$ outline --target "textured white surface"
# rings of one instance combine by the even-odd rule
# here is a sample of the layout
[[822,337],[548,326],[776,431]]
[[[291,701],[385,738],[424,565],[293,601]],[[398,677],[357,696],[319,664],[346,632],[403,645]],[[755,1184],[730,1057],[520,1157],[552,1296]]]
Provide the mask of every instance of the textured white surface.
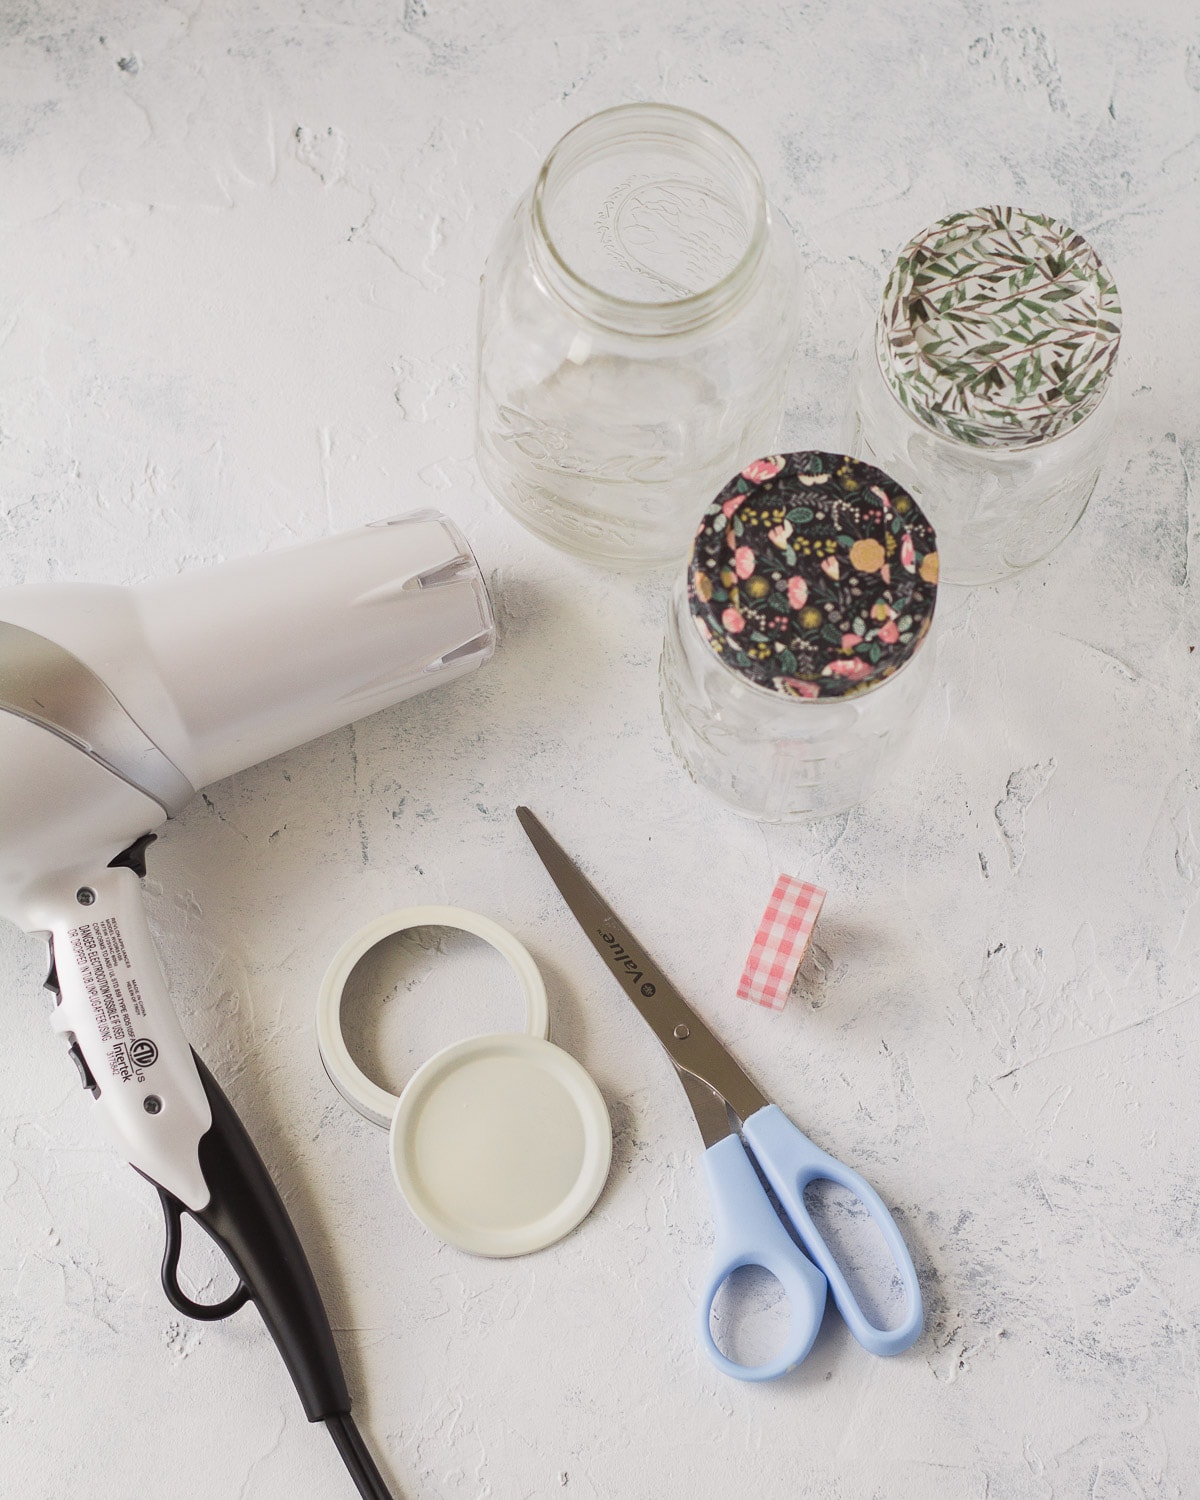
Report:
[[[1200,23],[1187,0],[980,0],[556,4],[549,0],[6,1],[0,27],[0,580],[141,580],[436,502],[465,527],[493,584],[503,639],[482,674],[206,790],[153,850],[148,900],[187,1031],[242,1113],[283,1187],[328,1299],[364,1429],[404,1498],[821,1496],[821,1500],[1191,1497],[1200,1465],[1197,1048],[1200,1037],[1200,667],[1193,560],[1200,326]],[[470,457],[472,336],[478,273],[499,219],[562,131],[597,108],[658,97],[703,110],[742,137],[797,231],[808,306],[783,444],[837,446],[848,363],[895,247],[950,209],[1005,200],[1059,215],[1086,233],[1113,269],[1125,301],[1124,410],[1108,467],[1083,524],[1053,559],[1013,585],[944,599],[938,683],[904,774],[864,809],[808,831],[759,829],[709,803],[674,766],[659,729],[655,666],[668,579],[607,577],[528,540],[483,492]],[[5,1025],[0,1093],[0,1490],[21,1500],[349,1496],[332,1444],[307,1426],[273,1347],[252,1314],[209,1328],[178,1320],[155,1284],[161,1232],[153,1194],[94,1139],[87,1099],[44,1021],[41,945],[6,928],[0,936]],[[555,1034],[600,1082],[617,1129],[612,1175],[595,1212],[571,1238],[528,1260],[482,1262],[441,1245],[405,1211],[388,1179],[384,1137],[346,1108],[322,1075],[311,1028],[316,986],[338,944],[371,915],[423,901],[475,906],[513,927],[546,968]],[[617,902],[757,1079],[821,1143],[866,1171],[904,1220],[927,1291],[928,1333],[905,1357],[874,1360],[831,1317],[802,1369],[765,1388],[726,1381],[698,1353],[691,1317],[711,1238],[696,1134],[666,1061],[565,915],[511,814],[529,802]],[[396,1086],[436,1044],[514,1020],[502,961],[451,938],[445,963],[409,946],[395,999],[361,1024]],[[817,881],[831,892],[795,997],[778,1018],[732,997],[758,914],[780,870]],[[196,1250],[194,1280],[224,1275]]]

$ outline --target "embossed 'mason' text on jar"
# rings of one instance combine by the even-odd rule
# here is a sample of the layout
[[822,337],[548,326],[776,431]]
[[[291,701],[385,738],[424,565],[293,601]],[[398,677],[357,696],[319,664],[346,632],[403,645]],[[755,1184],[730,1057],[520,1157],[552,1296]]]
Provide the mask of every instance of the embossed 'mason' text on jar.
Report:
[[902,251],[889,276],[876,324],[857,355],[851,399],[849,451],[886,470],[916,497],[937,529],[943,581],[968,584],[997,582],[1044,557],[1065,538],[1081,517],[1097,481],[1116,415],[1115,365],[1120,338],[1121,312],[1115,284],[1085,238],[1057,220],[1009,207],[990,207],[952,215],[916,236]]
[[847,810],[859,802],[895,768],[932,674],[933,654],[925,644],[937,599],[937,539],[913,498],[878,469],[841,455],[809,452],[764,458],[749,465],[715,498],[696,533],[691,560],[672,597],[660,669],[660,697],[671,746],[695,781],[743,815],[767,822],[806,821]]
[[719,126],[687,110],[658,104],[621,106],[592,117],[570,131],[548,156],[535,185],[506,221],[486,266],[479,311],[477,453],[484,479],[500,503],[536,536],[569,552],[607,564],[645,568],[684,557],[704,501],[746,462],[772,445],[782,411],[786,373],[799,328],[795,253],[789,228],[768,205],[757,168],[742,147]]

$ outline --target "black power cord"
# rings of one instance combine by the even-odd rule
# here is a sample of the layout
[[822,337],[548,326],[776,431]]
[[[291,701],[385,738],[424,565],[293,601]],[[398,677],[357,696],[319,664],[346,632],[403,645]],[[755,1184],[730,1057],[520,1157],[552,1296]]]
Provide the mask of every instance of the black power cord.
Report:
[[325,1417],[325,1423],[342,1458],[359,1491],[362,1500],[394,1500],[392,1492],[387,1486],[365,1444],[352,1417],[348,1414]]

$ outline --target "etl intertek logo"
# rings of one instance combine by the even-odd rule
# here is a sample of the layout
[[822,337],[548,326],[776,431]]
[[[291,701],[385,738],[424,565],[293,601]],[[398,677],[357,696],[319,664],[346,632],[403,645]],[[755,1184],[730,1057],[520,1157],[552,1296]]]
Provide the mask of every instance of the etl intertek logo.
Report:
[[136,1068],[140,1070],[149,1069],[158,1059],[158,1050],[156,1044],[148,1038],[138,1038],[131,1042],[128,1048],[130,1059]]

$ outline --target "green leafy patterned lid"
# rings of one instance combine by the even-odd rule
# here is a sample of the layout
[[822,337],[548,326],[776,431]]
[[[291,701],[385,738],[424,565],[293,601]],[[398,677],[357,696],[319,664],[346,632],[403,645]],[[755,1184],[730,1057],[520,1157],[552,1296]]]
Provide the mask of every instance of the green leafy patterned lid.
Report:
[[688,575],[688,606],[699,634],[724,663],[758,685],[793,698],[835,698],[871,687],[898,670],[918,647],[932,620],[937,590],[938,560],[934,530],[912,497],[880,470],[850,457],[817,451],[757,459],[733,479],[709,506],[696,533]]
[[936,431],[976,446],[1021,447],[1052,440],[1088,416],[1103,397],[1120,341],[1121,311],[1115,284],[1086,240],[1060,221],[1008,207],[988,207],[949,216],[914,238],[902,251],[888,279],[876,329],[877,357],[887,384],[906,409]]

